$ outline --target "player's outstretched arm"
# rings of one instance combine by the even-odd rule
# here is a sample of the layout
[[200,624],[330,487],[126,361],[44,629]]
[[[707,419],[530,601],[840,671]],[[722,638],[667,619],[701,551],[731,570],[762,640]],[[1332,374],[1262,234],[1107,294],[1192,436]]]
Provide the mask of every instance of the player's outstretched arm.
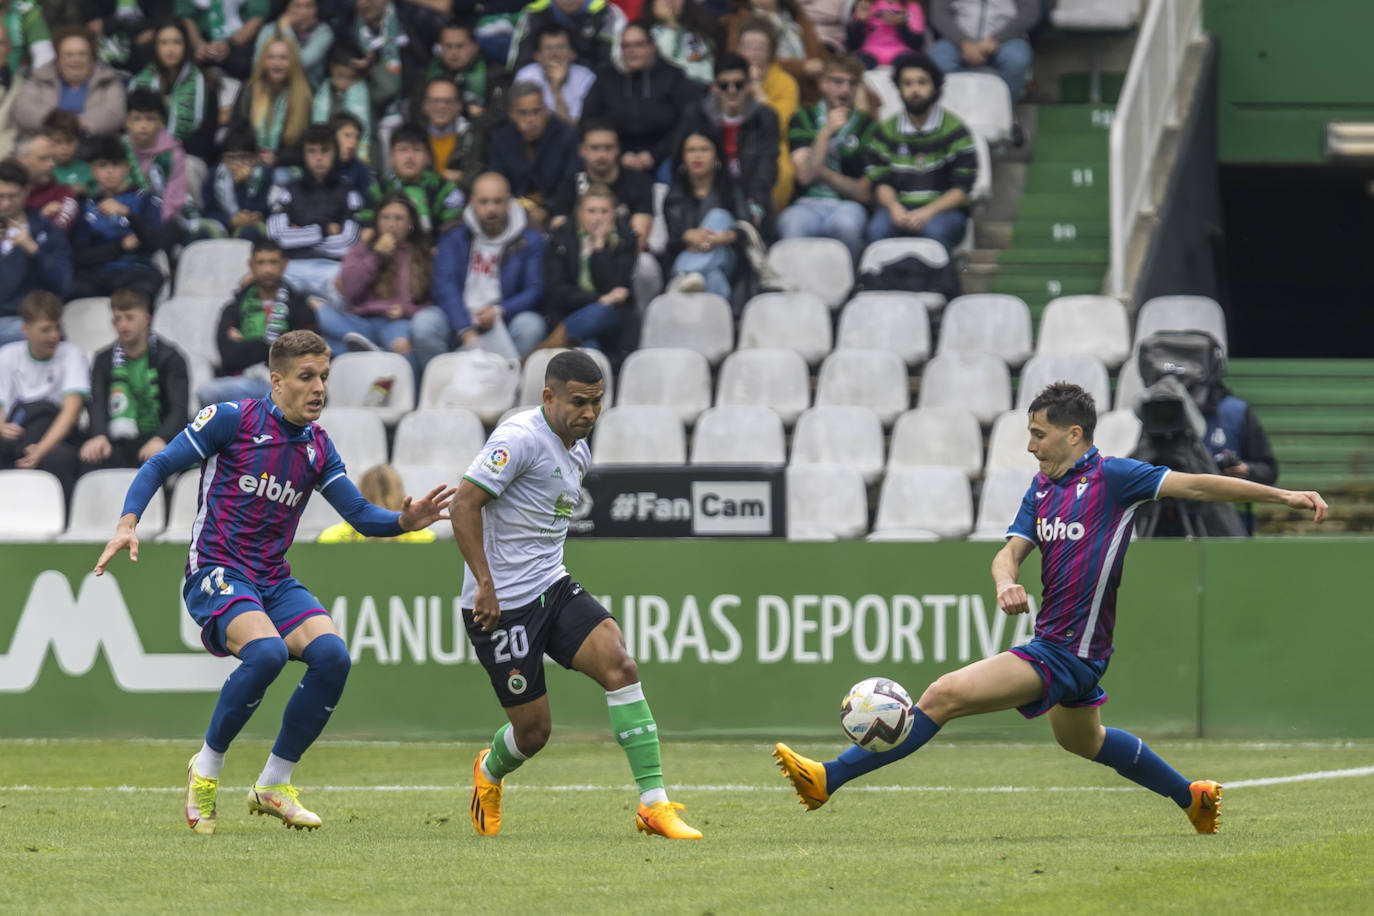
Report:
[[448,508],[457,492],[457,488],[440,485],[418,501],[407,496],[400,513],[399,524],[404,531],[413,531],[422,529],[439,520],[449,520],[449,516],[444,514],[444,510]]
[[1033,549],[1035,545],[1021,537],[1008,537],[1007,542],[994,558],[991,569],[996,589],[998,605],[1003,612],[1010,615],[1025,613],[1030,610],[1028,596],[1023,586],[1018,583],[1019,567]]
[[135,529],[137,523],[139,519],[137,514],[129,513],[122,516],[118,523],[116,533],[104,548],[94,570],[97,576],[102,575],[111,559],[121,550],[128,549],[131,562],[138,562],[139,541]]
[[1293,509],[1313,511],[1313,522],[1323,523],[1328,511],[1328,505],[1316,491],[1293,491],[1269,486],[1242,479],[1210,474],[1190,474],[1171,471],[1163,479],[1157,496],[1205,501],[1228,502],[1260,502],[1284,504]]

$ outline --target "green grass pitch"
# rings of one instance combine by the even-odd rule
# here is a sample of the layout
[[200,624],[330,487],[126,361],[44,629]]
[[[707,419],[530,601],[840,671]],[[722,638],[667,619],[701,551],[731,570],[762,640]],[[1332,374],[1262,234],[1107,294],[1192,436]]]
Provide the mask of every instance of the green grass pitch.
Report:
[[[1272,743],[1158,741],[1151,745],[1186,774],[1226,780],[1221,834],[1199,837],[1172,803],[1127,784],[1114,773],[1046,745],[941,742],[838,793],[822,810],[806,814],[786,788],[764,743],[666,740],[663,757],[671,791],[706,840],[676,843],[635,834],[629,768],[614,744],[557,735],[545,751],[507,780],[503,832],[496,838],[477,837],[466,814],[475,744],[322,742],[295,771],[304,802],[325,819],[318,833],[298,832],[247,813],[245,793],[268,749],[259,741],[236,744],[225,767],[216,836],[196,837],[180,815],[185,762],[199,742],[84,741],[0,741],[0,912],[127,913],[482,913],[488,916],[579,913],[1095,913],[1374,913],[1374,742]],[[802,752],[828,757],[839,745],[802,741],[793,745]]]

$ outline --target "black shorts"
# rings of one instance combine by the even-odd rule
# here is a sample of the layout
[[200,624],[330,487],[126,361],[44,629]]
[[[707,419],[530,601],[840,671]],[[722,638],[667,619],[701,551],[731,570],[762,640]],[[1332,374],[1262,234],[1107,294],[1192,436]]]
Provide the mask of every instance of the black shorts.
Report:
[[612,615],[568,575],[549,587],[540,597],[520,608],[502,611],[496,628],[484,633],[474,621],[472,610],[465,608],[462,613],[467,633],[503,707],[518,706],[546,695],[543,655],[547,654],[565,668],[571,669],[574,656],[592,630]]

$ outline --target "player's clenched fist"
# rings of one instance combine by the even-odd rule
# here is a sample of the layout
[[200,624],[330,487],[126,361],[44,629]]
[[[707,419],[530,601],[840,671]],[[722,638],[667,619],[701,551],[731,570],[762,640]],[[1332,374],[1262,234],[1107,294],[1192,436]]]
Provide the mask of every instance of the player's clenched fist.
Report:
[[1014,583],[1002,586],[998,589],[997,596],[998,605],[1002,611],[1010,615],[1025,613],[1030,610],[1027,594],[1023,586]]

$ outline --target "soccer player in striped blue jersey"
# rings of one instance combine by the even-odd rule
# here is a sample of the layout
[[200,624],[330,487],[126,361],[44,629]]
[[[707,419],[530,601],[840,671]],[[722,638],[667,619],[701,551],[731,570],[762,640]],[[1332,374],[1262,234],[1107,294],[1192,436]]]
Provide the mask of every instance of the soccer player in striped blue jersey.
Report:
[[955,718],[1015,708],[1030,719],[1047,713],[1056,740],[1066,750],[1111,767],[1123,776],[1179,804],[1198,833],[1216,833],[1222,787],[1213,780],[1188,781],[1133,734],[1101,725],[1100,708],[1108,696],[1099,684],[1111,657],[1116,598],[1135,509],[1144,502],[1163,497],[1222,502],[1270,502],[1312,512],[1320,524],[1328,507],[1317,492],[1283,490],[1228,476],[1183,473],[1125,458],[1103,457],[1091,443],[1097,414],[1091,395],[1076,385],[1060,382],[1048,386],[1029,404],[1029,449],[1040,465],[991,567],[999,607],[1009,615],[1029,612],[1027,592],[1017,581],[1020,566],[1036,546],[1042,551],[1042,598],[1032,641],[947,674],[929,685],[914,707],[912,732],[895,749],[875,753],[853,746],[828,763],[809,760],[780,742],[773,753],[807,810],[815,810],[848,780],[908,756],[929,741],[944,724]]
[[322,825],[319,816],[300,805],[298,791],[291,783],[293,767],[321,732],[339,702],[351,663],[347,648],[321,602],[293,577],[285,559],[311,491],[317,489],[354,528],[367,536],[386,537],[423,528],[442,518],[457,489],[438,487],[420,500],[407,499],[399,513],[369,503],[350,480],[329,435],[316,423],[324,404],[331,355],[326,342],[313,331],[282,333],[269,351],[270,397],[208,405],[167,447],[146,462],[130,486],[116,532],[98,559],[97,576],[121,549],[138,561],[137,521],[170,475],[200,463],[200,486],[183,591],[188,611],[200,626],[203,644],[213,655],[238,657],[241,663],[224,682],[201,750],[189,760],[185,815],[194,832],[211,835],[215,831],[218,781],[226,751],[290,658],[304,661],[307,671],[286,706],[279,735],[260,777],[249,792],[249,812],[277,817],[288,827],[314,829]]

